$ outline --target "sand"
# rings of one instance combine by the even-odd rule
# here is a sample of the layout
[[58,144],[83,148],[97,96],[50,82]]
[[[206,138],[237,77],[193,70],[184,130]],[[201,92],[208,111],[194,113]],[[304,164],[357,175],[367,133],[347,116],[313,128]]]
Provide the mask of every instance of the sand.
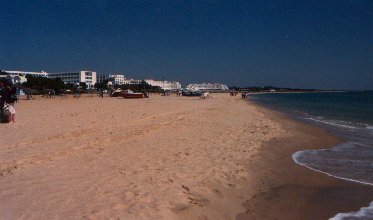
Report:
[[[194,97],[184,97],[152,95],[150,99],[135,99],[86,97],[76,98],[40,98],[30,101],[22,100],[16,106],[17,116],[15,124],[0,124],[0,219],[236,219],[300,219],[315,219],[332,217],[338,211],[353,211],[373,200],[371,188],[335,179],[309,170],[292,162],[291,155],[295,150],[333,145],[340,141],[323,130],[295,122],[275,113],[227,94],[214,94],[214,99],[201,100]],[[362,196],[357,199],[353,196],[347,200],[349,193]]]

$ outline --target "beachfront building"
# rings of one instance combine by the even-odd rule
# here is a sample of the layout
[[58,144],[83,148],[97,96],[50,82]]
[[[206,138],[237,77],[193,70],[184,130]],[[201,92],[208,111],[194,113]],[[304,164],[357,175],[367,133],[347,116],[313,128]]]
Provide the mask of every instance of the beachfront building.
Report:
[[216,83],[202,83],[200,84],[190,84],[185,88],[188,90],[194,90],[211,91],[222,91],[227,90],[229,89],[227,85]]
[[93,88],[96,82],[97,82],[96,73],[97,72],[87,71],[76,71],[74,72],[70,72],[52,73],[48,73],[48,78],[59,78],[63,81],[67,83],[77,84],[81,82],[85,82],[87,86],[87,88]]
[[98,83],[102,83],[106,81],[111,82],[112,85],[121,85],[125,84],[124,82],[126,79],[123,74],[111,74],[107,75],[101,75],[97,76],[97,81]]
[[123,85],[125,80],[127,79],[123,76],[125,75],[119,74],[111,74],[109,75],[108,76],[109,81],[110,81],[115,85]]
[[27,82],[26,76],[29,75],[31,75],[37,77],[48,77],[48,73],[44,72],[45,71],[39,72],[21,71],[14,71],[6,70],[2,70],[0,76],[0,77],[5,78],[11,79],[14,82],[21,82],[19,83]]
[[107,81],[112,85],[137,85],[141,84],[145,81],[148,84],[152,86],[156,86],[161,88],[165,90],[174,90],[181,89],[181,85],[179,82],[173,81],[161,81],[150,79],[140,80],[142,79],[128,79],[122,74],[108,74],[104,75],[101,75],[97,76],[97,82],[100,83]]
[[106,80],[109,80],[108,75],[97,75],[96,78],[97,83],[102,83]]
[[129,79],[125,79],[124,81],[123,79],[123,84],[130,85],[137,85],[142,83],[144,81],[142,80]]
[[150,85],[159,87],[164,90],[176,90],[181,89],[181,84],[179,82],[175,81],[160,81],[149,79],[145,79],[145,82]]
[[5,71],[8,75],[15,76],[22,76],[31,75],[37,77],[47,77],[48,75],[49,74],[43,71],[39,72],[22,71],[14,71],[4,70],[4,73]]
[[27,75],[31,75],[37,77],[57,78],[61,78],[63,82],[76,84],[84,81],[86,83],[88,88],[93,88],[93,87],[97,80],[96,77],[96,72],[88,71],[63,72],[61,73],[48,73],[43,71],[39,72],[22,71],[18,71],[2,70],[0,76],[1,77],[6,77],[13,80],[15,82],[21,82],[19,83],[27,82],[27,78],[26,77]]

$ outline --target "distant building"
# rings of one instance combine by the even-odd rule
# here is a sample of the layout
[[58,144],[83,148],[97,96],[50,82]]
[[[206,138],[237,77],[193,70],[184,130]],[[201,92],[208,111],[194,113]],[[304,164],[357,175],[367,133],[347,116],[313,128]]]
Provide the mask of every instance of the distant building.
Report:
[[227,85],[216,83],[203,83],[199,84],[189,84],[186,88],[186,89],[191,90],[197,90],[214,91],[220,91],[227,90],[229,89]]
[[101,75],[97,76],[97,82],[101,83],[105,81],[106,79],[112,85],[137,85],[142,83],[144,81],[142,80],[132,79],[128,79],[122,74],[109,74],[107,75]]
[[123,76],[125,75],[119,74],[111,74],[108,76],[109,82],[110,80],[113,84],[118,85],[122,85],[124,84],[124,80],[125,80],[127,79]]
[[97,75],[96,78],[97,83],[103,83],[104,81],[109,79],[108,75]]
[[109,82],[111,82],[111,85],[137,85],[142,83],[144,81],[142,80],[128,79],[122,74],[110,74],[106,75],[101,75],[97,76],[97,82],[101,83],[105,81],[106,80]]
[[[13,81],[19,81],[22,83],[27,81],[26,77],[27,75],[31,75],[37,77],[58,78],[67,83],[71,83],[76,84],[81,82],[85,82],[86,83],[88,88],[93,88],[95,83],[96,83],[96,72],[88,71],[65,72],[61,73],[48,73],[43,71],[41,72],[19,71],[14,71],[4,70],[4,73],[0,77],[5,77],[9,76],[13,78]],[[21,79],[19,80],[14,80],[16,79]]]
[[113,85],[138,85],[144,82],[144,81],[148,84],[152,86],[157,86],[165,90],[171,90],[180,89],[182,85],[178,82],[174,81],[160,81],[149,79],[144,80],[136,79],[127,79],[121,74],[111,74],[109,75],[103,75],[97,76],[97,82],[101,83],[105,81],[106,80],[112,84]]
[[43,71],[41,72],[37,72],[21,71],[15,71],[3,70],[7,73],[12,76],[21,76],[32,75],[36,77],[47,77],[48,75],[48,73]]
[[71,83],[76,84],[81,82],[85,82],[87,84],[87,88],[93,88],[96,82],[97,82],[96,73],[97,72],[87,71],[79,71],[75,72],[71,72],[53,73],[48,73],[48,78],[59,78],[63,81],[67,83]]
[[153,86],[157,86],[163,89],[164,90],[174,90],[181,89],[181,84],[179,82],[175,81],[159,81],[150,79],[146,79],[145,82],[150,85]]
[[17,81],[22,83],[27,81],[26,76],[31,75],[38,77],[56,78],[60,78],[63,82],[68,83],[77,84],[82,82],[86,83],[88,88],[93,88],[96,82],[101,83],[107,80],[109,82],[113,85],[138,85],[144,82],[152,86],[157,86],[165,90],[174,90],[181,89],[181,84],[176,81],[162,81],[150,79],[143,80],[133,79],[126,79],[123,74],[118,74],[98,75],[92,71],[74,71],[70,72],[48,73],[43,71],[41,72],[14,71],[4,70],[0,77],[12,77],[13,81]]
[[111,74],[107,75],[101,75],[97,76],[97,81],[98,83],[102,83],[106,80],[112,83],[112,85],[123,85],[126,79],[123,74]]
[[5,77],[10,79],[14,82],[21,82],[19,83],[27,82],[26,76],[29,75],[31,75],[37,77],[47,77],[48,75],[49,74],[43,71],[41,72],[19,71],[15,71],[3,70],[2,75],[1,73],[0,77],[4,78]]
[[123,79],[123,84],[136,85],[140,84],[144,81],[143,80],[139,80],[131,79],[127,80],[129,79],[125,79],[124,81]]

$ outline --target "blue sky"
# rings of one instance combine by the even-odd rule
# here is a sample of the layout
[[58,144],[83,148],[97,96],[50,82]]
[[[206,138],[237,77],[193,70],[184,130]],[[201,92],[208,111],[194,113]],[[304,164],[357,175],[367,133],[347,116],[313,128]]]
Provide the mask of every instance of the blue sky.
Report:
[[215,1],[211,0],[199,1],[158,1],[154,0],[132,1],[118,1],[100,0],[78,1],[60,0],[40,1],[0,0],[0,69],[55,72],[85,69],[105,73],[123,73],[130,78],[149,78],[181,81],[183,84],[193,82],[219,82],[234,86],[271,85],[284,87],[350,89],[373,89],[373,1],[346,0],[342,1],[283,1],[279,0],[267,1]]

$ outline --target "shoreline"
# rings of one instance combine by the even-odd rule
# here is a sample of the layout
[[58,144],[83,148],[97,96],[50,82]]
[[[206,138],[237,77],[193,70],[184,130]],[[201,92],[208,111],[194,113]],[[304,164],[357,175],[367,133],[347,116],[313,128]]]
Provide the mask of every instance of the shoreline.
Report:
[[[316,171],[296,163],[292,158],[292,154],[298,151],[315,149],[327,149],[342,143],[342,139],[336,136],[324,128],[302,121],[297,120],[288,115],[252,101],[248,100],[249,104],[254,105],[262,111],[272,119],[278,122],[290,133],[292,133],[291,137],[285,138],[274,138],[264,143],[260,150],[260,154],[256,161],[268,164],[267,171],[275,175],[272,179],[272,183],[264,189],[260,190],[243,204],[247,211],[237,216],[237,220],[252,219],[328,219],[333,217],[339,213],[356,212],[362,207],[368,206],[373,199],[373,186],[345,180]],[[251,168],[255,166],[255,162],[251,161],[245,166]],[[264,173],[261,178],[266,179]]]

